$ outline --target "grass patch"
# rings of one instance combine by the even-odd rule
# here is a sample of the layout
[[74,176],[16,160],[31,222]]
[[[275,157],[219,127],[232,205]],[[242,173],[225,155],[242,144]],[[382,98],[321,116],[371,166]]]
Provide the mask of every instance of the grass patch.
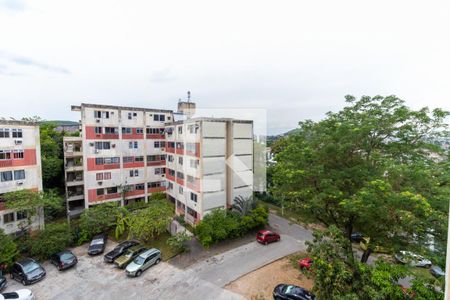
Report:
[[144,244],[146,247],[151,248],[156,248],[160,250],[162,254],[162,258],[164,262],[168,260],[179,254],[179,252],[173,249],[167,244],[167,240],[171,235],[168,233],[163,233],[155,239],[149,242]]

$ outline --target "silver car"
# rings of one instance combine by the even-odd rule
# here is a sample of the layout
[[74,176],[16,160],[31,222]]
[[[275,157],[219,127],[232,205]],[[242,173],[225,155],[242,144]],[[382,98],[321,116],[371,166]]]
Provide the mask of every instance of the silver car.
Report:
[[413,267],[424,267],[429,268],[432,264],[432,262],[418,254],[408,251],[401,251],[394,256],[397,261],[401,263],[406,264]]
[[129,276],[133,277],[137,277],[141,275],[143,271],[155,264],[155,265],[159,263],[161,260],[161,254],[160,250],[153,248],[142,253],[131,262],[126,268],[126,275]]

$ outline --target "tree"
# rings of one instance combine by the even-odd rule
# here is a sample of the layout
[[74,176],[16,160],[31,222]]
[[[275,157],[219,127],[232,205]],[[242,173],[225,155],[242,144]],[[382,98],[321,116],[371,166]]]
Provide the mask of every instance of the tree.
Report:
[[86,210],[84,210],[80,217],[80,226],[81,236],[79,242],[80,244],[88,240],[97,234],[104,233],[114,228],[119,209],[117,203],[106,203],[102,204],[96,205]]
[[232,210],[241,216],[245,216],[251,213],[251,209],[252,210],[256,208],[256,199],[252,196],[245,198],[242,196],[238,196],[234,198],[234,199],[232,207]]
[[173,249],[180,253],[186,252],[189,248],[187,247],[186,242],[190,240],[192,238],[185,232],[180,232],[172,236],[167,240],[167,244]]
[[0,246],[1,244],[0,251],[0,270],[2,270],[2,266],[8,267],[9,266],[14,262],[17,257],[19,253],[16,245],[10,236],[5,234],[3,230],[4,229],[0,229]]
[[41,150],[42,172],[42,177],[45,189],[50,188],[57,188],[61,191],[63,191],[64,185],[63,150],[63,133],[56,131],[57,124],[52,122],[40,122],[40,136]]
[[73,236],[71,231],[67,223],[51,223],[53,224],[48,224],[44,230],[40,232],[35,236],[28,239],[28,250],[30,255],[44,259],[48,259],[50,256],[63,250],[73,243]]
[[149,241],[166,231],[172,219],[173,213],[173,209],[165,200],[161,201],[152,201],[147,208],[135,211],[129,216],[129,220],[127,220],[128,226],[129,237],[136,238],[145,242]]
[[[278,197],[284,199],[291,209],[300,213],[307,212],[320,222],[327,226],[335,225],[348,240],[354,230],[361,231],[370,238],[370,243],[363,257],[363,262],[367,260],[376,245],[398,248],[419,248],[426,251],[419,243],[433,236],[442,241],[444,230],[441,221],[446,225],[445,218],[448,214],[449,182],[449,171],[444,166],[449,161],[440,148],[428,141],[443,132],[446,127],[444,120],[450,113],[437,109],[431,111],[427,108],[415,111],[405,106],[403,101],[394,96],[383,97],[379,96],[371,97],[365,96],[358,100],[351,96],[346,96],[348,106],[336,113],[328,113],[326,119],[316,122],[310,120],[299,123],[299,128],[280,143],[273,172],[273,194]],[[353,259],[353,252],[348,250],[349,261]]]

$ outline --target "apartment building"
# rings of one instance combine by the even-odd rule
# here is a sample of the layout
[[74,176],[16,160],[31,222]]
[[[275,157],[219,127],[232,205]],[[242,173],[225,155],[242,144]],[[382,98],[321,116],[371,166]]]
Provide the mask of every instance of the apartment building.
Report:
[[167,195],[176,205],[176,214],[185,216],[186,221],[193,224],[199,222],[203,216],[214,209],[231,207],[235,197],[240,196],[246,197],[252,195],[253,189],[253,121],[216,118],[194,118],[166,125],[166,165]]
[[19,190],[26,189],[38,192],[42,190],[42,178],[39,128],[38,124],[20,121],[10,121],[0,120],[0,228],[4,230],[6,234],[13,234],[26,227],[32,229],[37,229],[43,226],[43,219],[36,216],[32,218],[30,227],[28,227],[28,219],[25,212],[9,210],[6,207],[2,194]]
[[251,196],[253,189],[253,122],[249,121],[219,118],[190,118],[195,110],[195,104],[191,102],[178,102],[178,112],[166,110],[84,104],[80,106],[72,106],[72,110],[81,112],[81,137],[68,137],[64,139],[67,206],[71,215],[76,215],[86,208],[99,203],[118,201],[123,205],[137,201],[148,201],[148,196],[156,192],[166,192],[168,198],[176,205],[176,214],[185,216],[186,221],[194,224],[201,220],[203,216],[213,209],[230,207],[235,196]]
[[164,129],[165,123],[173,121],[173,112],[169,110],[152,109],[89,104],[81,104],[81,106],[72,106],[72,111],[81,112],[81,132],[80,137],[64,137],[66,195],[68,212],[71,216],[81,213],[84,209],[96,204],[115,201],[119,201],[124,205],[137,201],[147,201],[148,196],[152,193],[165,191],[165,156],[164,152],[165,140]]

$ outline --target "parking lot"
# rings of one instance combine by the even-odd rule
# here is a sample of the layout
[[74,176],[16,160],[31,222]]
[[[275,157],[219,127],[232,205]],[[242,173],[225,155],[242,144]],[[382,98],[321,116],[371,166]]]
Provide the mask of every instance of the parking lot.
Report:
[[[163,262],[148,269],[139,278],[128,278],[125,274],[124,270],[116,268],[111,264],[103,263],[103,255],[91,257],[87,255],[87,244],[71,250],[78,258],[78,264],[73,268],[60,272],[47,261],[42,264],[47,273],[46,278],[39,282],[26,287],[32,291],[38,300],[57,299],[168,299],[243,299],[242,297],[229,291],[225,290],[199,278],[190,270],[180,270],[167,263]],[[8,286],[6,292],[24,288],[22,284],[8,278]],[[116,244],[109,240],[105,253],[111,250]]]

